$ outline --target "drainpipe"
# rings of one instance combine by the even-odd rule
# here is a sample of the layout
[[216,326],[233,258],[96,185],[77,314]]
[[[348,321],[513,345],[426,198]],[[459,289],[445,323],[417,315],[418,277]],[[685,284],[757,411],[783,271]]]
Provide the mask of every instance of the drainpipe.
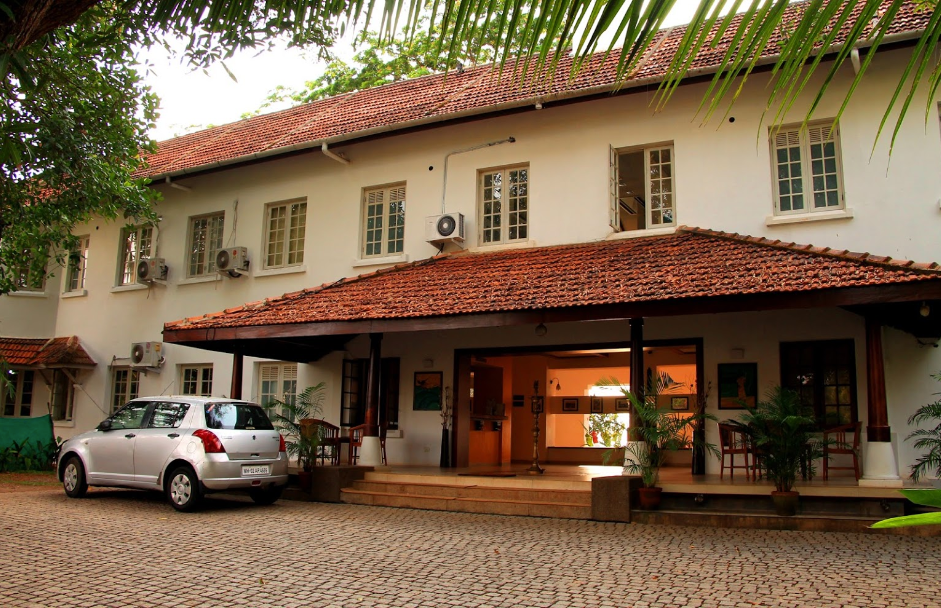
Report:
[[343,164],[350,164],[351,161],[341,154],[336,153],[328,149],[328,142],[322,142],[321,149],[324,155]]
[[448,164],[449,158],[453,155],[464,153],[498,145],[516,142],[515,137],[511,136],[505,139],[486,143],[450,152],[444,158],[443,180],[441,204],[441,213],[446,214],[446,206],[445,201],[447,180]]

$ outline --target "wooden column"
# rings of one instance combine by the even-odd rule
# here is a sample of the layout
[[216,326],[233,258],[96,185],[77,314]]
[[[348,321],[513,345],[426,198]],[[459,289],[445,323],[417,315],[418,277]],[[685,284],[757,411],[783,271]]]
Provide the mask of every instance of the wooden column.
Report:
[[871,319],[866,318],[866,352],[868,399],[868,414],[867,437],[869,442],[891,442],[891,431],[888,421],[883,350],[882,341],[882,325]]
[[640,399],[643,399],[644,385],[646,381],[644,367],[643,338],[644,318],[630,318],[631,355],[630,384],[632,393]]
[[230,392],[230,398],[235,399],[242,399],[242,393],[243,371],[244,355],[239,351],[233,352],[233,363]]
[[367,406],[364,423],[368,426],[364,431],[364,437],[379,437],[379,408],[381,388],[381,351],[382,333],[372,333],[370,337],[370,348],[367,379],[367,392],[366,396]]

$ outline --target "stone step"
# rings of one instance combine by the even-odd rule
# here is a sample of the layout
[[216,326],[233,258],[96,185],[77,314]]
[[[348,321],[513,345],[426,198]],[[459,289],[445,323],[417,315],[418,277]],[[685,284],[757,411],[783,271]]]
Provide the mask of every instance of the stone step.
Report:
[[437,496],[352,489],[341,490],[342,501],[351,504],[474,513],[539,517],[556,518],[591,519],[591,506],[575,503],[536,501],[521,501],[496,498],[480,498]]
[[417,483],[462,486],[498,487],[507,488],[552,489],[591,491],[591,482],[587,480],[555,479],[540,476],[518,475],[509,477],[486,475],[443,475],[432,473],[413,473],[391,472],[377,470],[366,473],[364,479],[368,481],[389,481],[405,483]]
[[357,490],[396,494],[402,494],[473,499],[486,499],[522,502],[571,504],[583,506],[591,506],[591,492],[586,490],[544,489],[492,486],[462,485],[435,483],[406,483],[398,481],[374,481],[369,479],[355,482],[352,487]]

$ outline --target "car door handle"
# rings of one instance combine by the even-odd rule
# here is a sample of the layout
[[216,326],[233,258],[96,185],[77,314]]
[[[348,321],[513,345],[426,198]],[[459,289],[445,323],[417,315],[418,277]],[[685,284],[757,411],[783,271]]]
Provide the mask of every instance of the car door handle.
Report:
[[176,438],[180,436],[180,434],[176,433],[171,433],[167,435],[170,438]]
[[130,439],[136,437],[136,435],[132,433],[128,434],[126,434],[125,437]]

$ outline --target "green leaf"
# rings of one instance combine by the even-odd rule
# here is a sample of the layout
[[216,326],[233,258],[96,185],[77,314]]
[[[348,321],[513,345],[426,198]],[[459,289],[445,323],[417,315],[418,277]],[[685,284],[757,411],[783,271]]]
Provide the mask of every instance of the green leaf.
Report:
[[872,525],[871,528],[876,529],[888,529],[915,526],[930,525],[941,525],[941,512],[935,513],[928,513],[897,517],[880,521]]
[[907,499],[916,504],[933,507],[941,508],[941,489],[904,489],[900,491]]

